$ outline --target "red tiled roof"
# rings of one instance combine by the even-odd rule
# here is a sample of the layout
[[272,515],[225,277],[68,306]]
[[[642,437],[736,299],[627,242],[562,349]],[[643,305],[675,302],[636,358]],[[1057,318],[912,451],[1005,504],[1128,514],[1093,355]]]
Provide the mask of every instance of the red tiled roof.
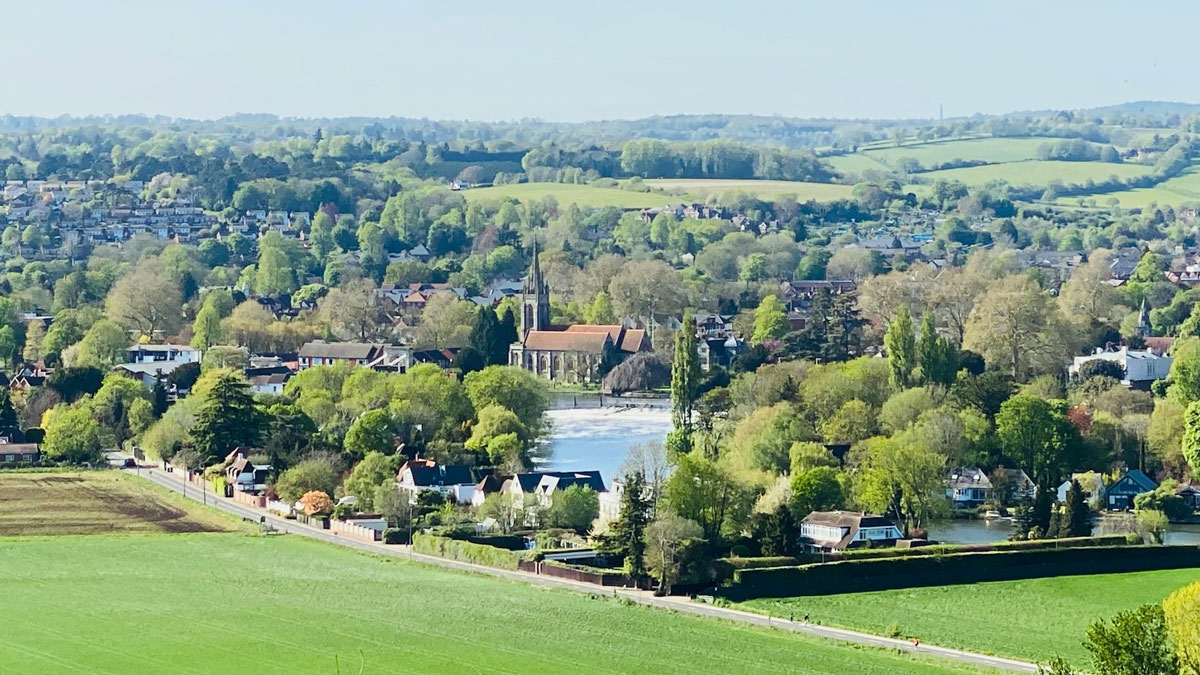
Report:
[[571,331],[530,331],[523,342],[526,349],[557,351],[575,351],[599,353],[604,351],[606,345],[613,343],[606,332]]

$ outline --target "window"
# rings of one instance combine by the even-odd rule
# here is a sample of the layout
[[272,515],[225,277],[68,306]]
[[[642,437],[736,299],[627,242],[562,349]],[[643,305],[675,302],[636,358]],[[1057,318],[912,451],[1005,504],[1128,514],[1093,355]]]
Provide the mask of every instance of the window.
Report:
[[7,462],[11,462],[15,461],[15,455],[13,454],[6,454],[5,457],[5,461]]

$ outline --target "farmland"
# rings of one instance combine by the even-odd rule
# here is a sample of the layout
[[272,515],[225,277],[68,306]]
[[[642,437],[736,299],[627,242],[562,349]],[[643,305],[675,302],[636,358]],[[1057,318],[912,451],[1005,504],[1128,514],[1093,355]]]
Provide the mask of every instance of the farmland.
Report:
[[905,157],[914,158],[924,166],[929,167],[958,159],[972,161],[981,161],[994,163],[1015,162],[1036,159],[1038,147],[1056,139],[1036,138],[990,138],[944,141],[896,146],[887,146],[876,149],[864,150],[862,154],[877,161],[889,163]]
[[0,541],[0,593],[6,609],[0,616],[0,661],[23,673],[94,672],[186,673],[405,672],[607,672],[695,673],[697,663],[718,672],[753,672],[905,674],[973,672],[962,665],[878,650],[851,647],[803,636],[625,605],[614,600],[432,568],[399,560],[378,558],[300,538],[210,534],[50,537]]
[[[1200,166],[1191,166],[1179,175],[1169,179],[1151,188],[1142,188],[1096,195],[1092,198],[1097,204],[1105,205],[1112,199],[1116,199],[1122,208],[1145,208],[1152,204],[1177,206],[1186,203],[1200,203]],[[1079,197],[1064,197],[1058,201],[1063,204],[1075,204]]]
[[471,189],[461,192],[469,202],[498,202],[506,198],[513,198],[523,202],[536,201],[552,197],[562,206],[574,203],[581,207],[600,207],[613,206],[623,208],[640,208],[652,206],[660,206],[665,203],[662,195],[611,188],[594,187],[586,185],[558,183],[523,183]]
[[786,194],[795,195],[798,201],[804,202],[809,200],[828,201],[850,197],[852,186],[835,184],[792,181],[754,180],[692,179],[652,179],[645,182],[656,188],[673,191],[681,191],[693,198],[718,197],[727,192],[742,191],[754,194],[761,198],[770,199]]
[[176,495],[156,490],[150,485],[116,472],[32,473],[0,473],[0,536],[59,534],[67,535],[111,533],[143,533],[218,532],[232,529],[229,521],[219,514],[199,508]]
[[1059,161],[1023,161],[943,170],[919,174],[923,179],[931,181],[939,179],[957,180],[970,185],[981,185],[994,180],[1002,180],[1014,185],[1044,185],[1054,180],[1059,180],[1066,184],[1083,183],[1089,180],[1100,182],[1114,175],[1122,179],[1147,175],[1153,171],[1152,167],[1135,164]]
[[1200,568],[1120,574],[1067,577],[961,585],[772,600],[760,599],[743,603],[744,608],[779,615],[794,612],[798,616],[808,612],[815,622],[887,635],[895,627],[906,636],[916,636],[929,643],[1004,656],[1045,661],[1057,654],[1082,665],[1088,658],[1081,641],[1089,624],[1123,609],[1160,601],[1175,589],[1200,579]]

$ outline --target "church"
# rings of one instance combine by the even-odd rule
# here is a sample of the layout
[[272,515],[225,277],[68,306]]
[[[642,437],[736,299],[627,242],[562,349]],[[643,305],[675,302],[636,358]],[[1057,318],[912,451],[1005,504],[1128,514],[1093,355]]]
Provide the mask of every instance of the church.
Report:
[[598,383],[611,368],[634,354],[651,349],[644,329],[630,329],[620,324],[610,325],[596,325],[576,324],[563,327],[551,325],[549,288],[541,273],[536,242],[533,249],[531,268],[522,285],[521,339],[509,347],[509,365],[520,367],[548,379],[571,384]]

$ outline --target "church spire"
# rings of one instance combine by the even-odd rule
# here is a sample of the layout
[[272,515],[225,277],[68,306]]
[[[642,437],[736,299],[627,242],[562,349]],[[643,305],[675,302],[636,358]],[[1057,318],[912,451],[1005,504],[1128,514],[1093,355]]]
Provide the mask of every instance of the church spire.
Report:
[[1151,325],[1146,298],[1143,297],[1139,313],[1137,327],[1137,335],[1143,338],[1151,336]]
[[531,331],[542,331],[550,329],[550,318],[549,289],[541,274],[538,246],[535,238],[532,249],[531,265],[522,288],[522,325],[523,337]]

